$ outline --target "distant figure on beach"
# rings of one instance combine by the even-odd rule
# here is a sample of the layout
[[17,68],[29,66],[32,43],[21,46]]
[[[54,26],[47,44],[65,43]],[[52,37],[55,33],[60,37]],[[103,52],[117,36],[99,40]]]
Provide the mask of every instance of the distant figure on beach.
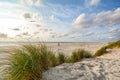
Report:
[[58,46],[60,46],[60,43],[58,41]]

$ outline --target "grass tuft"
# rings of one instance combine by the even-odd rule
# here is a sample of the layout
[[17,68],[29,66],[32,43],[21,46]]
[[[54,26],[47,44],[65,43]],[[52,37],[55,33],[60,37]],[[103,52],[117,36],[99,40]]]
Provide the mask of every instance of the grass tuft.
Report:
[[33,45],[24,45],[22,49],[19,49],[15,50],[15,52],[11,57],[10,59],[11,63],[9,68],[10,80],[39,80],[43,77],[42,76],[43,71],[47,70],[49,67],[54,66],[56,65],[55,60],[56,62],[55,58],[56,59],[54,55],[51,51],[46,48],[46,46],[41,44],[42,45],[37,46]]
[[103,46],[102,48],[97,51],[96,52],[93,56],[95,57],[100,56],[107,53],[106,48],[107,50],[107,46]]
[[109,45],[104,46],[97,51],[96,52],[93,56],[96,57],[100,56],[107,53],[107,49],[111,49],[116,47],[120,48],[120,40],[115,42],[114,42],[107,44]]
[[66,62],[66,57],[63,53],[59,53],[57,57],[58,61],[58,64],[61,64]]
[[72,54],[67,60],[67,62],[73,62],[71,63],[77,62],[83,59],[84,58],[92,58],[92,57],[91,53],[82,49],[78,49],[78,50],[72,52]]

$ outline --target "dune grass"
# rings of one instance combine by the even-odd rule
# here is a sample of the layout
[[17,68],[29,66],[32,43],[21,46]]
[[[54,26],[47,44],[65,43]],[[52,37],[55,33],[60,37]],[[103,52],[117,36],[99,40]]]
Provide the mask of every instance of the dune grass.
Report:
[[59,64],[65,63],[67,58],[64,54],[65,53],[59,53],[57,57],[58,63]]
[[43,71],[47,70],[49,67],[56,66],[56,58],[54,54],[53,55],[52,51],[48,50],[45,45],[42,45],[42,44],[38,46],[33,45],[35,46],[31,45],[24,45],[22,49],[18,49],[14,51],[16,52],[11,56],[10,60],[11,62],[9,69],[9,74],[11,74],[10,76],[10,80],[40,80],[42,76]]
[[107,53],[107,49],[111,49],[116,47],[119,48],[120,48],[120,40],[115,42],[114,42],[107,44],[109,45],[104,46],[98,50],[97,49],[96,53],[92,56],[97,57]]
[[71,56],[69,58],[68,56],[67,62],[71,63],[72,61],[72,63],[80,61],[85,58],[92,58],[92,57],[91,53],[82,49],[78,49],[78,50],[73,51]]
[[119,40],[115,42],[113,42],[107,45],[107,48],[112,48],[116,47],[120,48],[120,40]]
[[20,49],[16,49],[12,55],[10,57],[10,66],[8,70],[9,74],[10,74],[9,76],[9,80],[41,80],[42,76],[42,73],[51,67],[53,67],[59,65],[63,63],[69,62],[70,63],[77,62],[84,58],[90,58],[93,56],[90,53],[84,50],[78,50],[73,52],[71,56],[67,57],[62,53],[60,53],[57,55],[56,55],[49,49],[43,44],[37,45],[38,46],[34,45],[33,45],[29,44],[31,45],[25,45],[21,48]]
[[103,46],[103,47],[96,51],[96,53],[92,56],[97,57],[107,53],[106,48],[107,50],[107,46]]

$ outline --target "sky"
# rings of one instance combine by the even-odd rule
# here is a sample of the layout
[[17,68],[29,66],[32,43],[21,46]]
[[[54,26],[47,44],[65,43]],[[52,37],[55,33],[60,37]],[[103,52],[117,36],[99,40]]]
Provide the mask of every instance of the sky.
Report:
[[120,0],[0,0],[0,42],[5,42],[32,41],[37,42],[41,41],[54,42],[108,42],[115,41],[120,39]]

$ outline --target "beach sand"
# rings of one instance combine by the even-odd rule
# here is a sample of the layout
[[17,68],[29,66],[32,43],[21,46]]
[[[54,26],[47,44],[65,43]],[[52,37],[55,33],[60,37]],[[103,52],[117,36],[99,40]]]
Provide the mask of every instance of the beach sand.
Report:
[[[95,58],[85,59],[79,62],[75,63],[65,63],[61,65],[57,66],[53,68],[51,68],[43,74],[43,79],[48,80],[119,80],[120,78],[120,49],[116,48],[114,49],[113,49],[107,54],[101,56],[97,58]],[[47,47],[54,51],[57,55],[57,52],[62,52],[67,55],[69,55],[71,54],[73,50],[80,49],[84,49],[89,51],[94,54],[96,51],[106,44],[94,43],[95,44],[90,43],[88,44],[60,44],[60,46],[59,46],[56,44],[47,44]],[[9,66],[5,64],[9,61],[6,60],[10,54],[10,52],[14,50],[16,48],[20,48],[20,46],[0,46],[0,80],[4,77],[3,73],[5,68]]]
[[83,49],[88,51],[92,53],[93,54],[99,49],[103,46],[107,44],[99,43],[83,43],[79,44],[75,43],[77,44],[73,43],[74,44],[70,43],[72,44],[65,43],[61,43],[59,47],[57,44],[49,45],[46,46],[49,48],[56,53],[61,52],[62,52],[66,55],[71,55],[71,53],[75,50],[79,49]]
[[43,74],[43,80],[120,80],[120,49],[116,48],[109,50],[109,53],[103,55],[97,58],[83,59],[82,61],[75,63],[65,63],[61,65],[57,66],[53,68],[51,68]]
[[[89,44],[91,43],[87,44],[84,43],[85,44],[81,43],[83,44],[79,44],[75,43],[77,44],[72,43],[74,44],[70,43],[72,44],[64,43],[65,44],[61,43],[59,47],[58,45],[54,43],[55,44],[46,44],[48,48],[52,50],[57,54],[58,52],[62,52],[67,55],[70,55],[71,54],[73,50],[78,49],[84,49],[94,53],[94,52],[102,46],[105,44],[91,44],[93,43]],[[20,45],[17,46],[0,46],[0,80],[2,80],[2,77],[4,77],[3,73],[5,68],[9,66],[6,64],[10,61],[7,60],[8,58],[11,54],[14,49],[17,49],[21,47]]]

